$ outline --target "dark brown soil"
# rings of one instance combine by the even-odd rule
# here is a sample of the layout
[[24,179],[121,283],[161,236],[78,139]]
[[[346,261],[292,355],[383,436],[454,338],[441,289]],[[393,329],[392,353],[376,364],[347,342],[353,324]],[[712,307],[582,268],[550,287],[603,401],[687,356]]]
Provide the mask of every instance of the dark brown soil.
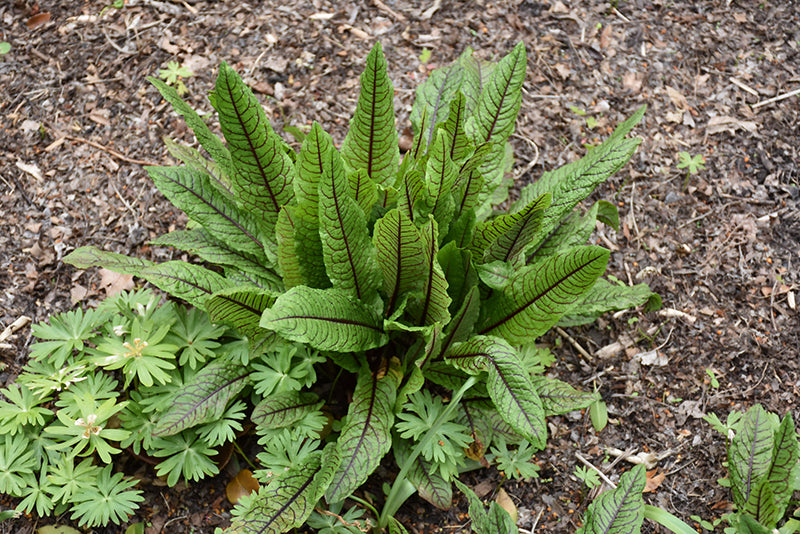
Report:
[[[650,314],[627,312],[566,333],[592,356],[585,359],[564,334],[546,337],[560,358],[553,375],[583,388],[597,388],[608,403],[613,423],[597,435],[587,418],[552,417],[548,448],[536,456],[543,470],[540,480],[503,485],[520,510],[520,528],[547,533],[573,532],[589,500],[573,474],[580,454],[598,467],[610,461],[607,448],[653,453],[664,479],[645,499],[689,521],[690,514],[713,520],[730,509],[730,494],[715,481],[724,475],[724,441],[699,417],[712,411],[721,417],[759,402],[774,412],[798,411],[800,328],[795,302],[800,282],[800,208],[800,115],[799,96],[757,105],[800,88],[800,7],[793,1],[702,0],[694,3],[659,0],[582,1],[476,0],[357,0],[189,1],[128,0],[126,8],[98,16],[107,1],[14,0],[0,4],[0,41],[9,41],[12,50],[0,58],[0,289],[0,331],[24,315],[37,322],[56,312],[96,303],[104,294],[97,271],[78,272],[60,260],[71,249],[87,244],[160,261],[171,252],[147,246],[148,240],[186,223],[146,178],[142,163],[172,164],[161,139],[164,134],[192,144],[192,135],[145,79],[176,60],[196,73],[186,80],[190,100],[199,110],[210,111],[205,94],[212,87],[217,64],[225,59],[251,84],[278,128],[318,121],[341,143],[354,107],[363,60],[375,40],[382,42],[395,86],[399,128],[410,137],[408,117],[415,89],[431,69],[451,62],[468,46],[493,59],[524,40],[528,53],[528,75],[514,144],[519,184],[534,180],[544,171],[576,159],[644,102],[649,111],[634,132],[644,140],[632,161],[595,194],[619,204],[622,230],[600,229],[597,242],[613,250],[610,273],[627,282],[647,281],[664,299],[664,310]],[[229,521],[225,473],[206,483],[176,488],[147,485],[147,501],[136,519],[147,522],[147,533],[207,533]],[[443,513],[413,498],[399,513],[410,532],[467,532],[464,500]],[[11,380],[25,362],[31,329],[27,325],[2,343],[0,386]],[[26,534],[55,520],[23,518],[0,525],[0,532]],[[705,156],[706,169],[690,177],[677,167],[680,152]],[[466,480],[492,494],[501,478],[494,471],[470,474]],[[615,479],[627,462],[620,462],[608,474]],[[419,61],[424,48],[432,51],[428,64]],[[720,384],[712,388],[707,370],[712,370]]]

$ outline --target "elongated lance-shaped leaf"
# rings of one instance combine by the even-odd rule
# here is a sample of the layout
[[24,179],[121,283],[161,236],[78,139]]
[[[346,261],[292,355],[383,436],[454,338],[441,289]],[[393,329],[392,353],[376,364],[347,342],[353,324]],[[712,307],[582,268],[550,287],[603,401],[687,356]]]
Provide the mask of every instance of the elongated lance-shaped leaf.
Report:
[[530,377],[542,402],[544,410],[546,416],[559,415],[586,408],[593,402],[600,399],[599,393],[585,392],[576,389],[567,383],[559,380],[540,375],[534,375]]
[[282,294],[271,308],[264,311],[260,324],[264,328],[272,330],[289,340],[307,343],[316,349],[341,352],[362,351],[385,344],[388,339],[382,328],[382,321],[379,315],[359,301],[354,300],[345,293],[334,289],[324,290],[298,286]]
[[447,292],[448,284],[438,260],[438,228],[435,220],[431,214],[428,222],[421,230],[421,236],[424,247],[424,271],[422,279],[422,297],[411,304],[411,312],[417,319],[417,324],[428,325],[438,323],[443,325],[448,324],[450,318],[449,307],[451,300]]
[[328,276],[334,288],[342,290],[362,301],[371,302],[378,288],[379,273],[375,258],[375,250],[370,238],[364,214],[349,194],[349,183],[345,175],[341,159],[336,149],[329,149],[325,159],[324,172],[321,177],[319,191],[319,218],[324,260]]
[[441,353],[446,353],[453,344],[466,340],[472,332],[475,324],[479,316],[480,306],[480,293],[477,285],[473,285],[466,294],[460,307],[449,322],[445,331],[441,347]]
[[178,94],[176,89],[156,77],[147,77],[148,81],[155,86],[166,100],[170,103],[177,114],[184,117],[185,122],[191,129],[203,148],[210,154],[213,159],[228,176],[234,174],[234,168],[229,150],[225,146],[223,142],[209,128],[203,120],[192,107],[187,104]]
[[533,242],[534,247],[549,236],[564,216],[571,212],[575,205],[589,195],[595,188],[627,163],[642,140],[623,138],[641,119],[647,106],[643,106],[628,119],[622,123],[608,139],[579,160],[566,165],[554,171],[544,173],[540,179],[522,189],[520,193],[520,198],[514,205],[513,210],[519,210],[533,199],[547,192],[552,193],[552,203],[545,213],[541,226]]
[[276,297],[273,293],[261,289],[250,287],[234,287],[216,292],[207,300],[205,306],[212,321],[231,325],[253,342],[267,334],[259,325],[263,312],[275,303]]
[[301,285],[308,285],[301,271],[300,260],[295,247],[296,242],[295,227],[295,221],[299,215],[294,206],[283,206],[279,214],[275,227],[275,234],[277,246],[277,253],[278,263],[285,288],[289,288]]
[[392,209],[374,225],[373,242],[377,251],[377,261],[383,275],[384,291],[389,298],[386,309],[387,315],[391,314],[400,298],[407,293],[422,287],[422,279],[425,272],[426,259],[424,245],[420,232],[411,220],[398,209]]
[[[298,282],[290,285],[287,280],[287,288],[296,285],[305,285],[318,288],[326,288],[331,287],[331,283],[327,276],[323,255],[321,238],[318,223],[316,216],[312,219],[305,213],[286,206],[287,216],[280,215],[276,232],[279,244],[278,250],[280,261],[281,255],[286,255],[282,258],[288,263],[284,268],[283,275],[286,280],[288,272],[284,269],[289,268],[297,269],[291,282]],[[282,227],[282,217],[291,218],[292,225],[291,229]],[[291,240],[288,239],[288,234],[292,236]]]
[[644,518],[644,501],[642,495],[646,482],[646,475],[644,466],[638,465],[623,475],[616,489],[604,492],[590,504],[586,511],[584,525],[578,529],[577,534],[639,534]]
[[324,463],[324,451],[314,451],[297,464],[273,480],[266,486],[259,489],[257,494],[245,505],[239,504],[233,511],[234,518],[228,531],[237,534],[280,534],[303,525],[312,512],[317,503],[320,486],[324,486],[329,476],[330,468]]
[[190,168],[195,171],[208,175],[211,179],[211,184],[222,194],[229,200],[233,200],[233,194],[230,188],[230,179],[225,169],[214,161],[206,158],[195,148],[179,144],[170,138],[165,136],[163,140],[169,151],[172,156],[182,161]]
[[214,293],[232,286],[233,284],[220,275],[200,266],[179,261],[171,261],[159,264],[110,252],[100,250],[93,247],[80,247],[65,257],[64,261],[82,269],[93,267],[103,267],[122,274],[128,274],[141,277],[164,291],[197,307],[203,307],[206,300]]
[[448,285],[448,294],[451,300],[450,312],[453,316],[464,301],[466,296],[473,286],[477,285],[478,277],[472,262],[472,256],[468,251],[458,248],[454,242],[448,242],[438,251],[437,258]]
[[324,403],[315,393],[292,391],[274,394],[261,401],[253,410],[251,419],[255,424],[264,429],[275,429],[287,427],[297,422],[308,414],[321,408]]
[[528,262],[531,263],[566,249],[585,244],[594,230],[600,208],[603,207],[605,212],[609,210],[608,205],[612,210],[616,210],[616,206],[604,201],[598,201],[583,215],[574,210],[562,218],[551,232],[544,240],[539,242],[535,250],[528,251]]
[[179,230],[162,235],[149,243],[155,245],[170,246],[196,255],[207,262],[221,266],[231,267],[268,282],[266,286],[275,291],[280,291],[284,288],[280,277],[254,257],[233,249],[225,243],[216,239],[203,228],[195,228],[191,230]]
[[347,416],[347,422],[338,439],[338,449],[342,457],[342,461],[326,491],[326,500],[331,503],[343,500],[367,480],[368,476],[377,468],[383,456],[389,452],[392,443],[391,430],[394,420],[393,407],[401,373],[397,370],[391,368],[379,378],[377,374],[373,373],[365,366],[359,373],[356,386]]
[[447,121],[450,110],[450,103],[454,99],[462,84],[464,75],[464,68],[460,63],[456,62],[448,66],[433,71],[423,84],[418,87],[410,118],[415,134],[421,142],[423,155],[434,138],[436,125]]
[[364,169],[374,183],[384,186],[392,186],[398,170],[399,162],[398,136],[396,131],[393,100],[394,96],[393,87],[387,73],[387,67],[380,43],[376,42],[366,59],[366,68],[360,79],[361,89],[356,109],[350,123],[350,127],[342,146],[342,156],[348,167],[353,170]]
[[471,374],[476,374],[482,371],[488,372],[487,390],[502,418],[537,448],[544,448],[546,440],[545,416],[541,400],[537,394],[529,375],[522,365],[514,349],[505,341],[497,337],[485,336],[476,336],[468,341],[452,346],[444,356],[447,362],[462,370]]
[[250,371],[235,362],[216,360],[203,368],[173,396],[166,413],[161,414],[155,427],[152,432],[153,436],[172,436],[187,428],[216,420],[222,417],[230,400],[237,396],[246,384]]
[[458,92],[450,103],[448,116],[443,128],[448,134],[450,142],[448,152],[451,159],[455,162],[463,160],[471,154],[473,150],[472,144],[466,135],[464,129],[464,124],[466,120],[466,100],[462,92]]
[[220,67],[215,89],[216,107],[219,114],[221,128],[230,150],[235,172],[232,176],[232,187],[238,199],[248,210],[261,216],[259,223],[266,236],[271,236],[280,208],[294,198],[292,182],[294,171],[291,160],[283,148],[283,141],[273,130],[259,102],[235,71],[223,61]]
[[313,220],[318,220],[319,184],[325,169],[328,151],[334,147],[331,137],[322,128],[315,120],[309,133],[303,141],[296,163],[296,178],[293,183],[297,200],[298,209]]
[[486,262],[496,261],[509,262],[514,260],[526,247],[539,226],[544,211],[550,203],[550,194],[544,194],[532,202],[519,212],[501,215],[487,222],[476,225],[471,248],[477,257],[481,257]]
[[591,288],[595,281],[605,270],[610,252],[600,247],[588,246],[576,248],[552,257],[539,263],[520,269],[502,292],[494,295],[486,304],[487,313],[479,330],[479,334],[502,336],[510,343],[520,345],[532,342],[552,327],[580,296]]
[[563,327],[590,324],[601,315],[607,312],[631,308],[645,304],[645,311],[651,311],[659,309],[661,305],[661,299],[659,295],[651,291],[647,284],[639,284],[632,286],[628,286],[618,283],[612,283],[600,277],[590,290],[577,299],[568,312],[559,320],[558,325]]
[[423,171],[413,170],[409,170],[404,176],[399,186],[399,192],[397,208],[404,213],[407,217],[413,221],[415,216],[415,206],[425,188],[424,175]]
[[451,193],[458,174],[457,168],[450,158],[448,148],[449,144],[448,135],[443,129],[439,129],[430,148],[426,167],[427,193],[426,201],[429,209],[428,213],[433,215],[438,224],[442,226],[442,231],[446,233],[455,208],[455,202]]
[[372,208],[379,201],[379,193],[378,188],[374,182],[370,179],[365,170],[360,169],[348,175],[348,179],[350,186],[350,195],[368,219],[372,212]]
[[504,195],[497,197],[493,193],[503,182],[506,158],[506,141],[513,132],[521,101],[521,91],[526,69],[526,56],[524,44],[520,41],[509,54],[505,56],[493,70],[479,98],[477,108],[467,124],[467,134],[471,136],[473,143],[478,146],[484,143],[490,143],[492,149],[481,165],[481,173],[484,177],[484,185],[480,196],[482,200],[490,200],[495,203],[503,199]]
[[[440,474],[433,463],[424,459],[422,455],[418,455],[407,474],[408,479],[417,490],[420,497],[442,510],[448,510],[452,504],[452,484]],[[410,451],[410,447],[407,441],[397,437],[393,449],[397,465],[402,466],[407,462]]]
[[740,514],[738,517],[738,523],[736,526],[736,534],[774,534],[775,530],[769,529],[747,514]]
[[488,156],[491,151],[491,145],[486,143],[476,148],[475,152],[461,165],[456,181],[453,186],[453,193],[457,212],[463,214],[472,211],[479,201],[484,182],[484,178],[481,169],[484,159]]
[[767,414],[760,404],[756,404],[746,412],[740,424],[739,429],[728,448],[728,466],[731,483],[731,488],[735,504],[743,509],[747,503],[758,481],[768,473],[772,459],[773,443],[773,430]]
[[774,436],[774,443],[771,463],[766,478],[770,485],[780,515],[782,515],[792,495],[794,488],[792,482],[792,471],[797,467],[799,449],[798,440],[791,412],[787,412]]
[[480,59],[474,54],[472,49],[468,47],[461,55],[457,61],[460,66],[464,69],[464,79],[460,89],[465,98],[466,109],[468,117],[474,115],[479,106],[480,97],[489,80],[497,64],[492,62]]
[[782,512],[776,505],[774,494],[767,478],[763,477],[754,482],[748,501],[742,511],[754,517],[760,524],[768,529],[772,529],[776,526]]
[[189,217],[202,225],[208,232],[234,249],[266,262],[263,242],[259,236],[259,228],[250,215],[238,208],[212,185],[209,176],[185,167],[147,167],[148,174],[162,193],[177,207],[185,212]]
[[474,114],[475,119],[473,136],[473,140],[477,146],[487,141],[493,144],[503,144],[513,131],[521,100],[521,90],[526,68],[526,56],[524,44],[520,41],[509,54],[505,56],[493,70],[487,81],[485,86],[479,97],[478,106]]

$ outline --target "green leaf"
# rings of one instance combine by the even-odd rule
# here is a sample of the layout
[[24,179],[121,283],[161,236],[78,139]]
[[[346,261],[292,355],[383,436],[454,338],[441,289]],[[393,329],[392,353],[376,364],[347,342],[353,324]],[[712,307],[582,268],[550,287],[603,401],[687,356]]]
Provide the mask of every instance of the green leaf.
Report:
[[262,230],[267,237],[271,236],[280,208],[295,198],[292,183],[294,171],[291,160],[283,148],[283,141],[273,130],[260,104],[251,91],[232,68],[222,61],[216,83],[215,96],[215,106],[219,114],[221,128],[229,147],[235,172],[232,176],[232,187],[238,199],[250,212],[259,214]]
[[483,370],[488,372],[487,388],[490,396],[502,418],[535,446],[540,449],[544,448],[546,441],[545,415],[542,403],[530,378],[512,347],[502,339],[494,337],[476,336],[468,341],[455,345],[444,355],[447,362],[470,374],[476,374]]
[[479,58],[474,54],[472,49],[468,47],[460,56],[457,62],[464,70],[464,81],[460,88],[465,97],[466,107],[468,116],[474,115],[479,106],[480,97],[489,80],[497,64]]
[[392,313],[400,299],[409,292],[419,289],[422,285],[422,280],[426,267],[426,253],[423,241],[419,231],[412,221],[404,213],[397,209],[392,209],[374,224],[373,242],[377,251],[377,262],[383,275],[383,285],[385,294],[389,297],[386,309],[388,314]]
[[359,301],[352,300],[347,294],[337,290],[322,290],[299,286],[289,290],[278,298],[272,308],[265,310],[260,323],[262,327],[272,330],[289,340],[307,343],[316,349],[342,352],[361,351],[380,346],[387,342],[387,337],[382,328],[382,321],[379,315]]
[[738,432],[729,445],[728,454],[728,466],[734,502],[740,509],[744,509],[758,483],[769,471],[772,460],[773,444],[773,430],[767,414],[760,404],[756,404],[747,411],[740,423]]
[[316,222],[318,216],[319,192],[319,184],[322,179],[327,164],[325,160],[330,149],[334,148],[333,142],[330,135],[326,133],[318,123],[314,122],[310,131],[303,142],[301,149],[297,157],[296,166],[297,175],[294,184],[295,193],[297,200],[298,210]]
[[410,119],[415,133],[422,145],[422,151],[423,155],[434,138],[436,125],[446,121],[450,112],[450,102],[454,99],[462,84],[464,76],[464,67],[458,63],[454,63],[449,66],[434,70],[429,76],[424,83],[417,88]]
[[299,215],[294,206],[283,206],[278,216],[275,229],[275,234],[277,245],[277,257],[284,285],[287,289],[299,285],[310,285],[305,283],[305,279],[301,271],[300,262],[301,261],[296,249],[297,240],[296,236],[295,221]]
[[209,128],[196,111],[183,101],[174,88],[154,77],[147,77],[148,81],[157,88],[165,100],[169,102],[177,114],[184,117],[186,124],[190,127],[203,148],[208,152],[216,163],[229,175],[233,174],[234,168],[230,153],[223,143]]
[[366,216],[371,215],[373,206],[379,201],[379,193],[378,188],[368,175],[364,169],[359,169],[347,175],[350,187],[350,195]]
[[492,501],[488,513],[481,502],[472,490],[458,480],[454,480],[457,487],[467,496],[469,504],[469,515],[472,520],[472,527],[476,534],[516,534],[520,531],[506,510],[504,510],[495,502]]
[[179,261],[173,261],[157,264],[142,259],[132,258],[123,255],[105,251],[92,247],[80,247],[65,257],[64,261],[78,268],[103,267],[119,273],[139,276],[165,291],[197,307],[201,307],[210,296],[219,291],[234,285],[218,274],[200,266]]
[[736,529],[736,534],[773,534],[774,531],[758,523],[757,520],[746,514],[738,514],[739,522]]
[[450,103],[447,120],[443,126],[444,130],[448,133],[450,142],[448,151],[450,158],[454,161],[459,161],[469,156],[472,151],[472,144],[464,132],[464,124],[466,120],[466,99],[462,93],[458,92]]
[[787,412],[774,436],[774,443],[771,463],[767,476],[780,515],[782,515],[795,489],[792,482],[792,472],[797,468],[799,448],[797,435],[791,412]]
[[161,236],[150,242],[154,245],[169,246],[192,253],[204,260],[213,264],[235,268],[245,274],[252,280],[265,281],[270,289],[277,290],[282,289],[282,283],[279,277],[272,271],[266,268],[263,262],[254,257],[234,249],[227,244],[217,239],[206,230],[202,228],[195,228],[191,230],[175,231]]
[[472,288],[476,286],[478,281],[478,275],[472,263],[472,256],[468,251],[460,249],[452,242],[448,242],[437,252],[437,258],[448,285],[447,290],[451,300],[450,309],[451,315],[455,313],[462,304]]
[[596,432],[600,432],[607,426],[608,418],[607,406],[605,402],[599,399],[590,404],[589,409],[590,419]]
[[375,251],[370,238],[364,214],[349,194],[349,183],[345,175],[341,158],[336,150],[331,148],[325,156],[322,176],[319,185],[319,212],[320,232],[326,270],[334,288],[342,290],[362,301],[371,302],[376,294],[379,274],[375,258]]
[[449,154],[449,137],[446,131],[439,129],[429,150],[426,167],[427,193],[425,200],[427,204],[425,214],[431,213],[446,234],[455,209],[455,203],[451,192],[458,176],[458,171]]
[[261,428],[270,429],[289,427],[310,413],[319,409],[324,404],[315,393],[291,391],[274,394],[266,398],[255,407],[250,419]]
[[571,212],[575,205],[589,195],[595,188],[627,163],[642,139],[625,139],[624,137],[641,119],[647,106],[643,106],[629,118],[623,122],[605,142],[591,150],[586,156],[578,161],[568,164],[554,171],[544,173],[540,179],[522,189],[519,199],[511,210],[516,211],[527,205],[530,200],[548,192],[552,194],[552,203],[545,212],[542,223],[533,244],[537,246],[549,236],[564,216]]
[[221,194],[231,201],[234,195],[230,189],[230,178],[226,170],[214,160],[210,160],[205,157],[195,148],[179,144],[170,138],[165,136],[163,140],[168,150],[172,156],[184,162],[188,168],[195,172],[210,176],[212,186]]
[[585,513],[584,525],[578,529],[576,534],[639,534],[644,518],[644,502],[642,496],[646,481],[645,469],[643,465],[638,465],[623,475],[616,489],[603,493],[589,505]]
[[647,311],[658,309],[661,304],[661,299],[656,293],[652,292],[647,284],[639,284],[632,286],[627,286],[620,283],[614,284],[600,277],[589,290],[578,298],[564,316],[559,320],[558,325],[562,327],[575,326],[592,323],[600,316],[606,312],[627,309],[642,305],[647,305]]
[[482,257],[484,262],[498,261],[505,262],[513,262],[525,249],[529,244],[532,237],[540,225],[544,211],[550,204],[550,194],[544,194],[533,201],[523,209],[515,213],[501,215],[488,222],[482,223],[475,228],[475,232],[471,246],[477,257]]
[[361,77],[361,89],[357,106],[350,124],[350,128],[342,146],[342,156],[349,169],[355,170],[364,169],[371,180],[376,184],[384,186],[392,186],[398,170],[399,162],[398,135],[396,130],[393,100],[394,91],[387,73],[387,67],[380,43],[376,42],[366,60],[366,68]]
[[483,335],[495,335],[504,337],[508,342],[517,345],[529,344],[552,327],[582,294],[589,290],[597,278],[604,272],[610,253],[601,247],[586,246],[573,249],[519,270],[501,294],[496,294],[486,304],[487,312],[479,333]]
[[261,487],[255,495],[242,499],[233,510],[234,517],[229,531],[239,534],[279,534],[294,528],[301,527],[314,509],[335,465],[335,454],[327,447],[325,451],[314,451],[301,462],[274,479],[266,486]]
[[438,323],[443,325],[448,323],[450,319],[449,307],[451,300],[448,294],[448,284],[437,258],[438,254],[438,231],[436,222],[431,215],[428,222],[421,230],[421,235],[424,248],[424,258],[425,262],[422,280],[422,296],[412,304],[411,310],[417,319],[417,324],[428,325]]
[[507,188],[498,195],[496,191],[503,183],[506,159],[506,142],[513,131],[521,102],[521,92],[525,74],[527,61],[524,44],[520,41],[514,49],[499,62],[490,75],[479,97],[477,107],[472,118],[468,121],[466,131],[476,146],[490,142],[492,149],[480,167],[484,180],[481,199],[497,203],[505,199]]
[[397,390],[399,384],[398,371],[390,367],[380,378],[365,366],[359,373],[356,386],[347,416],[347,422],[340,435],[337,442],[342,461],[325,493],[327,502],[337,502],[343,500],[359,487],[378,466],[382,458],[391,448],[391,431],[394,421],[393,409]]
[[257,225],[250,215],[240,210],[214,187],[209,176],[185,167],[147,167],[148,174],[162,193],[177,207],[182,210],[192,219],[199,223],[217,239],[224,242],[233,249],[252,256],[258,260],[265,262],[264,245],[259,237],[259,231]]
[[599,394],[580,391],[565,382],[540,375],[535,375],[530,378],[538,394],[542,401],[544,411],[546,416],[559,415],[588,407],[593,402],[600,399]]
[[[418,455],[407,474],[408,479],[417,490],[420,497],[442,510],[448,510],[452,505],[452,490],[451,483],[443,477],[433,463]],[[397,440],[394,447],[396,463],[401,466],[408,461],[409,447],[407,441]]]
[[250,371],[236,363],[217,360],[207,365],[182,387],[172,399],[166,412],[161,415],[153,432],[153,436],[171,436],[191,427],[219,419],[223,414],[228,404],[244,387]]

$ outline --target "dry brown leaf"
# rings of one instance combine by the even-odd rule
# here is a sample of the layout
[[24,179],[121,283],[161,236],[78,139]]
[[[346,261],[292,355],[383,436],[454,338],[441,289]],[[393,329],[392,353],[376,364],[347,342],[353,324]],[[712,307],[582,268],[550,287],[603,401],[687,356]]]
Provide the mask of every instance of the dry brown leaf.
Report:
[[130,290],[134,288],[133,277],[132,275],[124,275],[104,268],[100,268],[99,272],[101,276],[100,286],[105,291],[107,296],[112,296],[126,290]]
[[497,493],[495,500],[501,508],[508,512],[515,524],[518,519],[518,511],[516,505],[506,491],[502,488],[500,488]]
[[727,131],[733,135],[737,129],[743,129],[752,133],[756,132],[758,128],[755,122],[749,121],[742,121],[730,116],[716,116],[709,119],[706,128],[706,134],[711,135],[722,132]]
[[646,477],[646,483],[645,488],[643,491],[644,493],[653,492],[658,488],[665,479],[666,473],[657,473],[658,469],[654,469],[647,472]]
[[689,108],[688,103],[685,97],[679,91],[674,88],[670,86],[666,86],[666,90],[669,97],[673,104],[677,107],[683,110],[688,110]]
[[230,503],[234,505],[238,503],[240,499],[258,490],[259,486],[258,481],[254,477],[252,472],[247,469],[243,469],[226,485],[226,494]]
[[76,304],[84,299],[88,293],[88,289],[81,285],[76,285],[70,289],[70,293],[72,304]]
[[36,28],[49,22],[51,18],[51,15],[48,11],[43,13],[39,13],[30,17],[26,23],[27,27],[32,30]]

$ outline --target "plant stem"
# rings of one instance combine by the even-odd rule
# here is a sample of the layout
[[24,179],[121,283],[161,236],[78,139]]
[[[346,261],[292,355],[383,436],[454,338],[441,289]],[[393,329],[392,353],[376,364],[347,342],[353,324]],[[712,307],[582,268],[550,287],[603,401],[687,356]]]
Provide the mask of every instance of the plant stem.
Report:
[[435,438],[438,428],[445,422],[449,420],[452,414],[459,405],[461,398],[477,381],[477,377],[471,375],[458,391],[452,397],[446,409],[442,412],[405,460],[390,490],[379,519],[379,525],[382,529],[387,527],[390,519],[396,512],[402,504],[413,493],[408,493],[408,487],[409,483],[405,477],[423,449],[429,446],[430,442]]
[[672,514],[660,508],[645,504],[644,509],[644,517],[660,524],[675,534],[697,534],[696,531]]

